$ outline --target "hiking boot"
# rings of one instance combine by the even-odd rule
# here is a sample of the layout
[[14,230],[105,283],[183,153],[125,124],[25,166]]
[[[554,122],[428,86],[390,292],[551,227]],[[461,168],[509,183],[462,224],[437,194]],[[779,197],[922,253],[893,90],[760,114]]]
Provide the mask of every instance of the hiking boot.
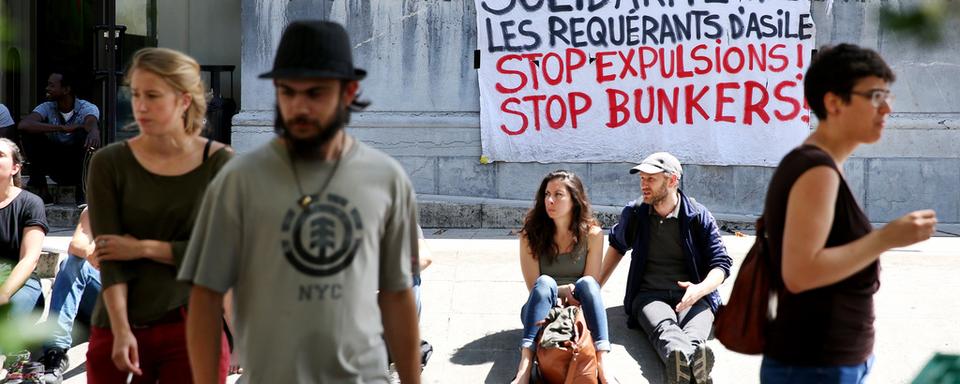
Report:
[[61,384],[63,380],[63,374],[69,369],[69,359],[66,353],[67,351],[61,348],[54,347],[47,350],[43,356],[38,360],[44,365],[43,378],[43,383],[48,384]]
[[668,384],[689,384],[691,381],[691,371],[687,357],[680,351],[673,351],[668,356],[665,368],[665,374]]
[[715,360],[714,354],[710,348],[704,344],[699,344],[696,349],[690,366],[695,383],[700,384],[712,384],[712,380],[710,376]]

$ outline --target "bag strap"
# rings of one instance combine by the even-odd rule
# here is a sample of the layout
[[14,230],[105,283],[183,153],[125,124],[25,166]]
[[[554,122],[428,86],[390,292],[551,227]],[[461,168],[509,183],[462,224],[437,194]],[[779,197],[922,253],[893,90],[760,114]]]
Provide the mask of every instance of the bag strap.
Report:
[[636,238],[637,224],[639,213],[639,208],[643,201],[635,201],[633,205],[630,209],[631,214],[628,219],[625,230],[625,238],[627,245],[632,249]]
[[205,144],[203,151],[202,163],[206,161],[209,156],[212,142],[209,138]]
[[566,375],[564,380],[564,384],[573,384],[574,375],[578,361],[577,362],[580,352],[579,342],[581,338],[580,330],[578,326],[578,322],[582,317],[581,309],[575,306],[573,320],[573,339],[571,343],[571,354],[566,372]]
[[563,384],[573,384],[574,375],[570,373],[576,372],[576,368],[577,360],[579,353],[579,351],[575,349],[572,353],[567,369],[567,373]]

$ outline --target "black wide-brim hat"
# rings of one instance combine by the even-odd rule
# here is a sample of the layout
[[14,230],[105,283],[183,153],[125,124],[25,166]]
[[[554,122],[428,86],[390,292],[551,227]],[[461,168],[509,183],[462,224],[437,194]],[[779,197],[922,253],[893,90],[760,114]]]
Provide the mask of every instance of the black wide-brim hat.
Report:
[[286,79],[307,78],[330,78],[350,80],[362,80],[366,75],[366,70],[354,67],[352,57],[352,50],[348,34],[342,26],[336,23],[327,21],[310,20],[308,21],[296,21],[287,26],[281,38],[272,71],[260,74],[258,78],[282,78]]

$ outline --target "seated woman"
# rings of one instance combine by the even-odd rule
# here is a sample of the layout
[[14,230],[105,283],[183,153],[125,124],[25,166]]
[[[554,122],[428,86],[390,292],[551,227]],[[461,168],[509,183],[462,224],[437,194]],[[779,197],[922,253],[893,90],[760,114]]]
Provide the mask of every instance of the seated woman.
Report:
[[0,138],[0,307],[10,304],[9,316],[23,316],[28,314],[35,306],[41,294],[40,280],[34,272],[40,257],[43,242],[48,229],[43,201],[36,195],[22,189],[20,173],[24,160],[18,147],[10,139]]
[[523,337],[521,343],[521,359],[514,383],[529,383],[534,353],[534,340],[539,329],[536,323],[544,319],[554,305],[580,305],[584,313],[584,318],[593,337],[599,361],[602,365],[604,354],[610,350],[606,312],[602,301],[597,277],[600,273],[603,247],[603,233],[593,215],[587,196],[580,178],[572,172],[560,170],[550,173],[543,179],[537,192],[534,206],[527,214],[520,236],[520,266],[529,292],[528,302],[522,307]]

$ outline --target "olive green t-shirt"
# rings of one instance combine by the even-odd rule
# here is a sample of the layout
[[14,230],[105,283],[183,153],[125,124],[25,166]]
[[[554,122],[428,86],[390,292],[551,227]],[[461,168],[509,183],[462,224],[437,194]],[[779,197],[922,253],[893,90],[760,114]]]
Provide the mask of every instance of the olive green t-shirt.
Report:
[[[109,234],[128,235],[141,240],[155,240],[171,242],[175,266],[144,259],[121,261],[105,261],[101,263],[101,277],[103,289],[120,282],[128,285],[127,306],[130,325],[144,325],[159,319],[169,311],[188,304],[190,285],[176,280],[177,269],[182,260],[198,207],[208,184],[224,164],[232,157],[232,153],[221,149],[209,155],[202,164],[185,174],[174,176],[157,175],[146,170],[136,159],[127,142],[118,142],[99,150],[92,158],[89,169],[88,190],[89,215],[94,236]],[[101,294],[97,301],[92,319],[93,326],[109,328],[109,318]]]
[[541,275],[546,275],[552,277],[558,285],[562,285],[576,283],[584,274],[588,246],[584,243],[575,247],[569,252],[561,253],[554,259],[548,256],[542,256],[538,258]]

